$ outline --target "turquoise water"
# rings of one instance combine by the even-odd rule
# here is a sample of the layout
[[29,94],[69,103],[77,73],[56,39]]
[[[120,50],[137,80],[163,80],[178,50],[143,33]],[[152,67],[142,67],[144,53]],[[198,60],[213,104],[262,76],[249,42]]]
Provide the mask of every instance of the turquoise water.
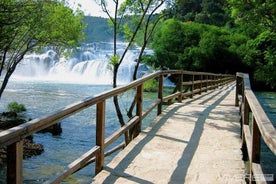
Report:
[[[271,121],[274,126],[275,129],[276,127],[276,92],[256,92],[255,94],[266,113],[268,117]],[[261,150],[261,163],[263,170],[264,174],[273,174],[274,176],[274,182],[276,182],[276,157],[270,150],[266,145],[262,139]]]
[[[41,183],[57,173],[61,172],[66,166],[83,154],[95,145],[95,105],[71,117],[65,119],[61,121],[62,133],[60,136],[53,136],[49,133],[43,134],[39,133],[34,135],[34,141],[43,144],[45,150],[41,155],[24,160],[23,164],[24,172],[23,170],[24,183],[28,184],[32,183]],[[65,106],[83,99],[100,93],[111,88],[111,86],[107,85],[70,84],[66,83],[36,82],[27,81],[23,82],[11,81],[8,86],[1,100],[0,108],[1,112],[4,111],[8,103],[15,101],[24,104],[27,109],[26,117],[35,118],[46,115],[64,107]],[[106,132],[106,136],[110,135],[120,127],[116,117],[115,109],[111,98],[106,103]],[[81,170],[72,176],[68,178],[66,183],[88,183],[91,181],[94,174],[94,165],[92,164]],[[123,111],[127,108],[131,101],[134,93],[130,91],[119,97]],[[144,128],[154,116],[152,114],[151,118],[144,120]],[[153,99],[145,97],[145,105],[149,104]],[[119,143],[124,140],[121,138],[115,143]],[[110,157],[105,160],[110,161]]]
[[266,113],[269,118],[272,122],[275,128],[276,128],[276,92],[257,92],[255,93],[259,101]]

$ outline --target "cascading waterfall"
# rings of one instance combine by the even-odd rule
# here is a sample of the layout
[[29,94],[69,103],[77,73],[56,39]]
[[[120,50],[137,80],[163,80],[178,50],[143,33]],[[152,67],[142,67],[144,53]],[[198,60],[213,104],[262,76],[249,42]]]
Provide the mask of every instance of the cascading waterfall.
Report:
[[[111,43],[91,43],[93,44],[88,44],[76,49],[73,54],[70,58],[61,57],[59,58],[56,52],[52,50],[48,50],[41,54],[37,53],[28,54],[17,68],[12,78],[16,80],[40,80],[45,81],[77,83],[98,84],[111,84],[113,75],[111,66],[109,64],[109,59],[112,54],[112,48]],[[137,60],[138,48],[134,48],[127,53],[124,60],[119,69],[118,74],[118,83],[123,84],[131,81],[132,76],[135,64],[136,64],[135,59]],[[141,66],[139,76],[141,76],[148,68],[144,66]],[[119,48],[123,48],[124,44],[121,44]]]

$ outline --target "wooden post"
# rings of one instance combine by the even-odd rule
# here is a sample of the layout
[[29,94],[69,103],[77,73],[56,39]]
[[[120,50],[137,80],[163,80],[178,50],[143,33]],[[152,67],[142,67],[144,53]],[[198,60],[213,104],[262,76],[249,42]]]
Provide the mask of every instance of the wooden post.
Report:
[[23,140],[16,142],[8,146],[7,147],[7,183],[10,184],[20,184],[22,183],[23,173],[22,169],[23,153]]
[[208,90],[208,85],[209,81],[207,80],[209,80],[209,76],[207,74],[206,77],[206,93]]
[[260,163],[260,157],[261,141],[261,135],[258,126],[256,122],[255,117],[252,117],[252,149],[251,158],[253,159],[250,162],[250,182],[254,181],[254,174],[252,170],[252,164],[255,163]]
[[246,97],[244,94],[243,107],[244,105],[243,109],[242,107],[243,111],[241,114],[242,116],[241,129],[242,145],[241,151],[242,149],[243,156],[243,160],[246,161],[248,160],[248,153],[246,144],[246,140],[243,128],[244,125],[249,125],[249,116],[250,108]]
[[160,115],[162,111],[163,96],[163,77],[162,73],[159,77],[159,82],[158,95],[158,99],[159,99],[162,101],[158,104],[157,115]]
[[213,89],[216,89],[217,85],[217,79],[216,81],[217,77],[216,75],[213,75]]
[[236,91],[235,102],[235,106],[239,106],[239,98],[238,97],[240,89],[239,90],[240,87],[239,82],[239,78],[240,77],[236,76]]
[[133,137],[134,137],[138,136],[141,131],[142,119],[142,113],[143,97],[142,99],[143,95],[143,84],[142,84],[138,86],[137,87],[137,94],[136,98],[137,98],[136,115],[139,116],[139,120],[134,129]]
[[200,82],[201,80],[200,85],[200,94],[199,92],[200,96],[202,94],[202,90],[203,84],[202,85],[203,79],[203,75],[201,73],[200,78]]
[[218,75],[215,76],[216,80],[216,88],[219,88],[220,84],[220,79]]
[[181,103],[183,98],[182,94],[183,90],[183,84],[182,86],[183,80],[183,73],[182,73],[178,75],[179,79],[178,81],[179,81],[178,85],[178,89],[180,93],[178,97],[178,102],[180,102]]
[[104,151],[105,129],[105,101],[103,101],[98,103],[97,102],[96,115],[96,145],[100,147],[100,152],[96,155],[95,166],[95,173],[97,174],[103,169],[104,161]]
[[191,98],[193,98],[194,94],[194,73],[192,76],[192,87],[191,92],[192,90]]

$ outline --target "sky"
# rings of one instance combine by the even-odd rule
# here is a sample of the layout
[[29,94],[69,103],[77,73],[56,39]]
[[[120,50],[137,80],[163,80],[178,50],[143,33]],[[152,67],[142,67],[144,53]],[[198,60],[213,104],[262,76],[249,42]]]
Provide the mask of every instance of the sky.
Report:
[[[80,3],[81,7],[80,9],[85,13],[83,14],[93,16],[103,17],[107,18],[107,14],[103,12],[100,6],[95,2],[96,0],[68,0],[67,1],[72,9],[76,9]],[[114,12],[114,8],[115,4],[114,4],[113,0],[107,0],[108,6],[108,10],[109,10]],[[122,1],[119,1],[119,5],[121,3]],[[97,0],[97,1],[101,1],[99,0]],[[115,13],[111,14],[112,15]]]
[[[102,17],[107,17],[106,13],[102,12],[101,7],[97,4],[96,4],[95,0],[67,0],[67,1],[72,9],[76,9],[80,3],[81,7],[80,9],[84,12],[85,16],[86,15]],[[106,0],[109,1],[110,10],[112,10],[112,5],[114,5],[113,1],[111,0]]]

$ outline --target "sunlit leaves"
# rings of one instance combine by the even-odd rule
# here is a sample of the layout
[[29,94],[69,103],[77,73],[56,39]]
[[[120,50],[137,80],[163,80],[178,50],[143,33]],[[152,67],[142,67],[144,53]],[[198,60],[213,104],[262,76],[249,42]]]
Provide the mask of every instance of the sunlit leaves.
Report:
[[[156,67],[175,69],[193,70],[213,72],[224,73],[234,73],[238,70],[241,70],[242,64],[236,53],[240,45],[245,43],[246,39],[238,34],[232,33],[220,27],[188,22],[184,23],[170,18],[169,20],[165,21],[154,37],[153,46],[155,53],[155,55],[150,63]],[[149,60],[147,60],[148,64]]]

